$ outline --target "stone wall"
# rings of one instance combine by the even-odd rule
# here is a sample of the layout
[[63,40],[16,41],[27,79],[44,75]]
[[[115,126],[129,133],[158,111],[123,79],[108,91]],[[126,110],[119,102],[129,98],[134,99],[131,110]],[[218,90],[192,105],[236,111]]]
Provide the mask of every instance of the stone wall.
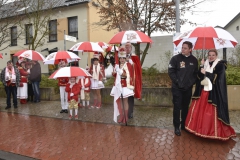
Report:
[[[135,99],[135,105],[146,106],[160,106],[171,107],[173,106],[172,101],[172,97],[171,88],[165,87],[167,88],[161,87],[157,88],[148,88],[144,87],[142,91],[142,100],[139,100]],[[228,98],[229,110],[240,110],[240,85],[230,85],[227,87],[228,91]],[[56,100],[60,100],[60,98],[59,94],[55,94],[54,89],[55,88],[48,87],[45,88],[40,88],[41,96],[41,100],[45,100],[49,101]],[[102,98],[102,103],[111,105],[112,103],[113,105],[113,98],[110,94],[112,88],[105,88],[101,90]],[[0,97],[6,97],[5,93],[4,88],[0,87]],[[91,93],[91,101],[93,101],[93,96]]]
[[[162,88],[158,87],[160,88],[143,88],[142,93],[142,100],[139,100],[135,99],[135,105],[148,106],[172,106],[172,99],[171,88]],[[113,97],[109,96],[112,88],[105,88],[103,89],[102,90],[102,97],[103,103],[109,104],[113,104]]]

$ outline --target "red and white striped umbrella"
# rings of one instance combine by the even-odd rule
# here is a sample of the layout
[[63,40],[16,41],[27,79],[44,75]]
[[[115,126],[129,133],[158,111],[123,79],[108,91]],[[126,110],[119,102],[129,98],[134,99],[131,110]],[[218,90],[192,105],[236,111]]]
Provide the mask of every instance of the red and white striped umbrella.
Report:
[[109,44],[124,44],[128,42],[133,43],[152,43],[152,42],[151,38],[144,33],[139,31],[136,31],[131,30],[127,31],[124,31],[120,32],[115,35],[114,36],[109,42]]
[[104,52],[104,51],[97,43],[91,42],[81,42],[74,45],[74,46],[70,48],[71,51],[75,51],[86,52]]
[[115,52],[115,48],[116,50],[117,51],[118,51],[118,47],[116,45],[114,50],[114,46],[108,46],[108,48],[106,48],[106,52]]
[[236,39],[228,32],[225,30],[220,28],[206,27],[198,27],[194,29],[194,30],[183,33],[176,37],[173,42],[177,48],[180,47],[182,47],[183,42],[188,41],[192,42],[193,44],[193,49],[209,49],[216,48],[214,49],[227,48],[234,48],[237,44],[238,43]]
[[16,56],[24,58],[27,58],[33,60],[38,60],[43,61],[45,59],[43,55],[40,53],[36,51],[32,50],[22,50],[20,51],[19,51],[12,56]]
[[107,47],[110,45],[104,42],[95,42],[103,49],[109,48]]
[[90,73],[84,69],[79,67],[65,67],[61,68],[56,71],[52,74],[50,75],[49,79],[55,79],[61,77],[92,77]]
[[77,61],[81,59],[79,56],[72,52],[68,51],[56,51],[58,52],[54,52],[48,55],[43,62],[45,64],[58,64],[60,61],[65,60],[69,63],[70,62],[72,62]]

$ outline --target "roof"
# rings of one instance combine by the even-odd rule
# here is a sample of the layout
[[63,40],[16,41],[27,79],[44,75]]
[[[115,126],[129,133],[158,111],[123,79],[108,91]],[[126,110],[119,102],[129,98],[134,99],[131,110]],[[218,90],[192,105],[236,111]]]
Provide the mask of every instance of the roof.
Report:
[[238,19],[240,18],[240,12],[224,27],[225,30],[227,27],[228,27],[234,22]]
[[54,8],[60,7],[67,6],[75,5],[88,2],[91,0],[47,0],[50,1],[54,1],[55,2],[55,6],[52,7]]
[[[24,0],[17,0],[13,1],[13,0],[8,3],[2,4],[0,6],[0,13],[1,17],[0,18],[4,18],[14,16],[23,14],[25,9],[29,9],[30,11],[27,12],[34,12],[35,9],[33,8],[37,8],[37,4],[35,0],[25,0],[25,2],[29,5],[27,6],[23,6],[25,5],[21,2]],[[40,2],[44,2],[44,4],[45,5],[41,6],[41,10],[45,10],[45,9],[65,7],[76,5],[84,3],[87,3],[91,0],[43,0]]]

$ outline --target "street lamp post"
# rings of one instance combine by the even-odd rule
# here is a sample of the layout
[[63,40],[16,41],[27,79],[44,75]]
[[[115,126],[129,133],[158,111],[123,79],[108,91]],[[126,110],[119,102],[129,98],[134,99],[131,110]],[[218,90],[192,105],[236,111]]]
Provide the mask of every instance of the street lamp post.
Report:
[[175,13],[176,11],[176,31],[178,35],[180,32],[180,13],[179,8],[180,0],[175,0],[176,9]]

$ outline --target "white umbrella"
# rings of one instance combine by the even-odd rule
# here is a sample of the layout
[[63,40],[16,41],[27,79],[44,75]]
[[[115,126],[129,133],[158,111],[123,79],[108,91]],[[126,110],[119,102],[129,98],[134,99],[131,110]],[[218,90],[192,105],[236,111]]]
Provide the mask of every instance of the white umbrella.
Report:
[[48,55],[43,62],[45,64],[57,64],[61,61],[64,60],[69,63],[70,62],[72,62],[77,61],[81,59],[79,56],[72,52],[68,51],[57,51],[59,52],[55,52]]
[[97,43],[91,42],[82,42],[78,43],[71,47],[70,50],[74,51],[87,52],[104,52],[104,51]]
[[90,73],[84,69],[79,67],[65,67],[61,68],[56,71],[51,75],[50,75],[49,79],[55,79],[61,77],[92,77]]
[[193,49],[209,49],[216,48],[214,49],[227,48],[234,48],[237,44],[238,43],[236,39],[228,32],[225,30],[220,28],[206,27],[198,27],[194,29],[194,30],[183,33],[176,37],[173,42],[174,43],[176,47],[181,47],[184,41],[189,41],[193,43]]

